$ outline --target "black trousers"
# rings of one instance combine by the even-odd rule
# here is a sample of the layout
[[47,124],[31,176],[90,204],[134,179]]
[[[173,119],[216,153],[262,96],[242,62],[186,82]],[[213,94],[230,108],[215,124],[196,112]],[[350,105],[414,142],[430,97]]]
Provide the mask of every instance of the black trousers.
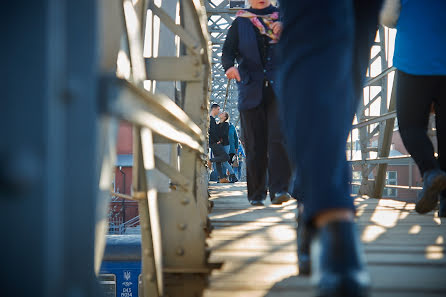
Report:
[[[422,174],[428,170],[440,168],[446,172],[446,76],[427,76],[411,75],[398,70],[396,76],[397,115],[398,119],[399,129],[404,145],[413,158]],[[438,159],[435,158],[433,145],[428,136],[427,131],[432,103],[435,110],[438,147]]]
[[285,147],[284,138],[281,129],[277,105],[277,101],[273,90],[270,85],[269,87],[264,87],[264,95],[263,102],[255,108],[250,110],[240,111],[241,122],[243,138],[245,144],[248,196],[248,200],[261,200],[266,198],[267,188],[267,172],[268,174],[268,185],[271,198],[276,193],[280,191],[287,191],[288,189],[291,172],[287,153]]

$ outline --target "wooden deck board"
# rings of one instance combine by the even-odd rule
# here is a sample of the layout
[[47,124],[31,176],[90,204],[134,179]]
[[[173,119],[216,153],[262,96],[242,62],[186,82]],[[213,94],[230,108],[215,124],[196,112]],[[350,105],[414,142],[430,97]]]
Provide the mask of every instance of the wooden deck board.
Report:
[[[252,207],[246,200],[246,184],[238,183],[234,185],[212,185],[210,189],[211,199],[214,203],[214,208],[210,216],[214,229],[208,242],[211,250],[211,261],[224,262],[222,269],[213,272],[210,278],[210,285],[205,293],[205,297],[241,296],[246,297],[268,296],[273,297],[302,296],[313,296],[310,278],[299,276],[297,267],[295,223],[296,202],[292,201],[281,207],[273,206],[268,203],[265,207]],[[446,264],[445,249],[446,233],[445,220],[437,217],[433,212],[426,215],[419,215],[414,212],[414,204],[387,199],[370,199],[361,197],[355,200],[358,210],[358,226],[366,254],[366,258],[373,282],[372,297],[413,297],[424,296],[429,297],[446,296]]]

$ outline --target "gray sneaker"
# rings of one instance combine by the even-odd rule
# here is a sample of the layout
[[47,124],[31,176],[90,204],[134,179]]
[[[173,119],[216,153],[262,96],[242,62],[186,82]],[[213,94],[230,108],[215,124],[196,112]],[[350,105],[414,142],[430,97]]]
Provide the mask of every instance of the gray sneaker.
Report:
[[274,197],[271,202],[273,203],[271,204],[279,205],[290,200],[291,198],[290,194],[287,192],[283,191],[281,192],[275,193]]
[[446,189],[446,173],[439,169],[434,169],[425,172],[423,176],[423,188],[419,194],[417,198],[416,205],[415,209],[418,213],[423,214],[431,211],[437,206],[439,194],[441,191]]

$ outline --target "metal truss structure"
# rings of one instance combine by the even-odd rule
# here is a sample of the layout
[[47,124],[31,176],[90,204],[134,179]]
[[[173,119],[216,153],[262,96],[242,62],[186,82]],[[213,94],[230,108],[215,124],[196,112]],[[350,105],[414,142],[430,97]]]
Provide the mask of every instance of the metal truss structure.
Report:
[[[5,135],[9,142],[0,144],[2,167],[0,177],[2,209],[6,211],[4,219],[10,222],[20,213],[20,220],[3,234],[10,242],[0,260],[9,270],[2,293],[9,296],[101,296],[95,278],[101,263],[107,229],[107,215],[116,155],[117,128],[120,120],[133,123],[133,182],[131,195],[112,194],[138,201],[141,230],[143,296],[200,296],[206,284],[206,277],[214,266],[209,265],[205,239],[209,231],[208,215],[209,209],[206,161],[209,93],[211,66],[209,42],[204,4],[199,0],[161,1],[153,0],[66,0],[48,1],[40,0],[30,3],[11,2],[2,12],[3,19],[15,29],[6,36],[7,48],[6,56],[17,62],[6,64],[9,83],[6,90],[8,113],[1,117],[4,125],[12,124],[14,128]],[[170,149],[170,155],[167,159],[158,154],[156,146],[161,144]],[[161,182],[155,177],[160,172],[167,178]],[[165,184],[166,191],[160,191],[160,182]],[[29,59],[23,59],[26,47]],[[23,268],[29,277],[23,278]]]
[[[388,157],[389,154],[394,124],[394,117],[389,118],[390,115],[394,116],[394,99],[389,103],[388,96],[388,74],[393,72],[394,68],[388,66],[388,44],[386,44],[385,32],[385,28],[381,26],[377,33],[377,38],[372,47],[371,54],[371,58],[369,62],[368,79],[364,87],[363,97],[356,114],[355,124],[353,127],[349,144],[350,152],[350,159],[353,159],[353,133],[359,141],[359,149],[361,153],[361,160],[367,160],[371,158],[376,154],[380,157]],[[382,194],[387,164],[380,164],[375,171],[376,164],[372,164],[362,163],[360,166],[362,179],[360,193],[372,196],[381,196]],[[373,171],[376,175],[373,181],[369,180],[369,176]],[[372,145],[372,141],[375,137],[377,145]],[[383,120],[380,115],[387,115]]]
[[[393,40],[395,36],[395,31],[385,27],[380,26],[377,32],[377,36],[371,51],[371,57],[369,62],[368,77],[364,87],[363,97],[357,111],[354,124],[347,145],[347,155],[353,167],[361,170],[361,180],[359,194],[377,198],[381,198],[385,188],[417,190],[421,188],[412,186],[412,167],[413,161],[409,155],[404,155],[393,157],[389,157],[391,149],[393,133],[397,128],[396,123],[396,102],[394,73],[395,67],[393,67],[391,61],[393,53]],[[386,172],[389,164],[394,165],[404,165],[409,166],[409,179],[407,185],[386,185]],[[359,153],[359,158],[354,156],[354,152]],[[432,131],[432,118],[429,127]],[[434,135],[431,130],[430,135]]]
[[[95,276],[98,272],[104,247],[104,237],[107,230],[107,213],[116,154],[117,127],[120,120],[133,123],[133,182],[131,195],[111,194],[138,201],[142,243],[142,261],[144,296],[200,296],[206,284],[206,277],[214,266],[208,262],[209,253],[205,241],[210,229],[209,221],[208,180],[206,164],[209,97],[226,108],[234,122],[238,122],[236,85],[228,85],[220,61],[222,44],[236,11],[229,9],[229,0],[165,0],[36,0],[32,1],[9,1],[1,12],[2,19],[13,28],[4,34],[5,80],[3,108],[0,123],[5,129],[0,148],[0,196],[4,221],[13,223],[4,232],[5,243],[0,258],[4,286],[1,291],[6,296],[100,296]],[[375,197],[382,197],[395,117],[395,95],[387,96],[388,77],[395,68],[389,66],[385,29],[380,27],[378,40],[374,47],[364,99],[359,109],[353,130],[357,131],[361,148],[361,160],[352,161],[352,166],[361,166],[363,173],[362,192]],[[160,144],[169,148],[170,155],[165,159],[155,148]],[[154,177],[159,173],[166,177],[162,183]],[[374,182],[367,179],[372,171],[375,175]],[[397,159],[408,163],[409,155]],[[161,183],[169,189],[165,191],[158,190]],[[377,146],[369,145],[375,137]],[[213,74],[213,82],[211,91],[211,69]]]
[[230,0],[206,0],[205,4],[208,20],[208,28],[211,36],[212,48],[212,81],[211,102],[219,104],[223,109],[229,113],[231,121],[234,125],[239,122],[239,115],[237,107],[237,101],[238,98],[236,82],[232,81],[228,84],[228,80],[225,76],[225,73],[221,63],[222,47],[227,35],[227,31],[235,17],[237,9],[230,9]]

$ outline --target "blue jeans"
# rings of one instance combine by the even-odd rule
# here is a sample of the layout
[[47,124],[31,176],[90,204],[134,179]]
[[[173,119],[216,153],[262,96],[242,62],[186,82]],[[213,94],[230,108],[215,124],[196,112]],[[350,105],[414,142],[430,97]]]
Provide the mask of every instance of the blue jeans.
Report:
[[377,28],[378,12],[381,6],[381,1],[341,0],[336,1],[330,0],[315,1],[311,0],[281,0],[281,6],[284,28],[281,39],[280,54],[282,59],[278,76],[278,97],[283,125],[290,159],[294,168],[298,171],[299,182],[294,183],[300,187],[299,192],[304,203],[304,220],[309,224],[318,213],[333,209],[346,209],[355,210],[349,187],[350,171],[346,159],[346,142],[361,93],[370,54],[370,47],[374,40]]
[[[222,162],[222,166],[223,168],[224,174],[226,174],[226,170],[228,170],[230,175],[234,174],[234,172],[233,168],[229,163],[229,162],[225,161],[227,162]],[[229,155],[230,145],[226,145],[228,146],[223,146],[224,149],[227,154]]]
[[234,168],[234,171],[238,180],[242,179],[241,178],[241,170],[243,163],[244,162],[239,161],[238,164],[239,166]]

